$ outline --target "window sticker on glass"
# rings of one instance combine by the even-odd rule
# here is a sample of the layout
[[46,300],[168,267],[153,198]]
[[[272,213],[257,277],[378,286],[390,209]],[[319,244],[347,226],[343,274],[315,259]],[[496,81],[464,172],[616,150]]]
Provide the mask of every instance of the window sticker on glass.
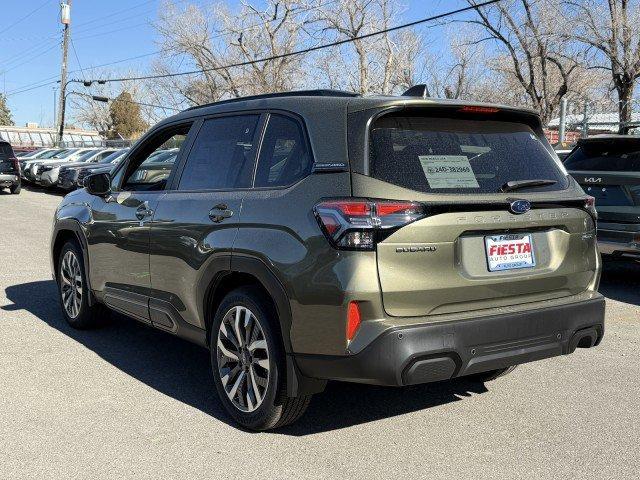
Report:
[[436,189],[457,188],[479,188],[479,184],[471,166],[467,156],[451,155],[425,155],[418,156],[430,188]]

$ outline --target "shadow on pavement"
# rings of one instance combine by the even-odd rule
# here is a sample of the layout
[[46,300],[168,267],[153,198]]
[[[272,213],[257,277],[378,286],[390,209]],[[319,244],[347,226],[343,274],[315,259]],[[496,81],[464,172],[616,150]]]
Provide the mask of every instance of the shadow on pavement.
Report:
[[599,291],[606,297],[615,300],[636,305],[640,305],[640,262],[628,258],[616,259],[605,258],[603,262],[603,271]]
[[[153,388],[229,424],[234,425],[217,399],[210,371],[209,355],[207,350],[119,315],[113,315],[113,319],[100,329],[84,331],[71,329],[63,319],[57,299],[57,289],[54,280],[28,283],[7,287],[6,296],[13,304],[1,307],[5,311],[27,310],[47,324],[91,350],[120,370]],[[335,382],[329,384],[324,392],[315,396],[306,414],[295,424],[281,429],[276,433],[298,436],[339,429],[457,401],[474,393],[483,393],[487,391],[483,384],[459,379],[454,381],[402,388],[386,388]]]
[[23,181],[22,185],[22,189],[38,193],[43,193],[62,197],[69,193],[59,189],[50,187],[42,187],[36,184],[31,183],[27,183]]

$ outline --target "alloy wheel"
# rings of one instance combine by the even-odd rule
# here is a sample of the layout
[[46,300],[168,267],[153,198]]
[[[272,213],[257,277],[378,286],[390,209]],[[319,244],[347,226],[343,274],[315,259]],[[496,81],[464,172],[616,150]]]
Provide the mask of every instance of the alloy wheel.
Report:
[[79,315],[82,303],[83,287],[79,260],[74,252],[70,250],[64,254],[60,268],[61,295],[64,308],[67,314],[71,318],[75,318]]
[[270,375],[269,352],[264,332],[257,317],[247,308],[243,306],[234,306],[223,317],[217,336],[217,348],[218,372],[224,389],[229,399],[236,408],[243,412],[254,412],[262,403],[266,394]]

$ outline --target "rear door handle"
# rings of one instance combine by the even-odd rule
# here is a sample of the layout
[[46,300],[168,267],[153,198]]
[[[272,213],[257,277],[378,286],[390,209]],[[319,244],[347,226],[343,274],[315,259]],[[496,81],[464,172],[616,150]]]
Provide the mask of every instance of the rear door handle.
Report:
[[228,205],[222,203],[215,206],[210,210],[209,215],[210,218],[213,222],[218,223],[222,222],[224,220],[233,216],[233,211],[228,209]]

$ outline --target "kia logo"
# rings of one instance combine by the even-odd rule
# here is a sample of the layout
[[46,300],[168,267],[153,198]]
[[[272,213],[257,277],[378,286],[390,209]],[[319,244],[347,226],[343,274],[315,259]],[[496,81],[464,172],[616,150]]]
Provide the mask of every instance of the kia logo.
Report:
[[523,214],[529,211],[531,207],[530,201],[525,200],[516,200],[511,202],[509,206],[509,210],[514,214]]

